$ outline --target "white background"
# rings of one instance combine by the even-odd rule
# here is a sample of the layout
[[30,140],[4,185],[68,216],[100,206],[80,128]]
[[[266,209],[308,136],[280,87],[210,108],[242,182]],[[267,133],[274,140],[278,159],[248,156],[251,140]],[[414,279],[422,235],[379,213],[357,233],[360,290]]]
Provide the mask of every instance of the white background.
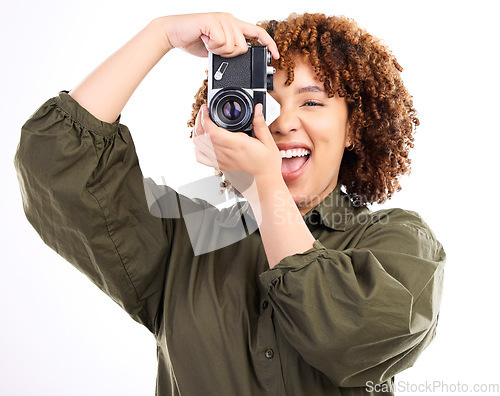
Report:
[[[491,1],[458,2],[350,1],[278,1],[259,1],[188,5],[186,1],[85,1],[53,0],[49,2],[21,1],[0,3],[0,27],[1,213],[0,316],[0,395],[101,396],[154,395],[156,368],[156,347],[154,338],[76,270],[45,246],[25,219],[13,163],[21,125],[46,100],[64,89],[70,90],[93,69],[155,17],[164,15],[215,10],[226,11],[247,22],[285,17],[291,12],[317,11],[347,15],[388,44],[404,69],[403,77],[413,97],[422,124],[417,131],[412,176],[402,179],[403,189],[385,206],[397,206],[421,212],[445,247],[448,255],[444,296],[437,338],[413,367],[395,378],[404,393],[423,394],[415,387],[441,380],[449,389],[435,388],[434,395],[459,393],[454,386],[498,383],[498,279],[500,275],[497,199],[499,133],[498,20]],[[167,176],[167,183],[177,186],[213,173],[194,162],[187,124],[193,97],[204,75],[206,61],[175,50],[167,55],[146,78],[122,113],[122,122],[132,130],[145,176]]]

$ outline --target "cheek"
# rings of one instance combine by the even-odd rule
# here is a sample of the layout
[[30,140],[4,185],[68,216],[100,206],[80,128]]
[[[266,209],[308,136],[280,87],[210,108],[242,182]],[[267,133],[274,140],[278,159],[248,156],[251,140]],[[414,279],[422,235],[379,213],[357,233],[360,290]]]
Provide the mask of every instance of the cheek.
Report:
[[332,148],[336,152],[343,152],[345,146],[345,142],[347,131],[347,127],[346,123],[334,118],[326,118],[322,119],[318,117],[318,118],[309,122],[305,125],[306,129],[309,133],[309,136],[314,146],[314,150],[322,150],[323,147],[331,152]]

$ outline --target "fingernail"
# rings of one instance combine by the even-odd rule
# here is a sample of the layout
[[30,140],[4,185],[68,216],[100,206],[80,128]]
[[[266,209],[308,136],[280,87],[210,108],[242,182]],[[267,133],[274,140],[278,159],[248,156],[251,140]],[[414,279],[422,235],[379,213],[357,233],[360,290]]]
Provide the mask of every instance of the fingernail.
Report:
[[257,116],[263,115],[262,114],[263,105],[260,103],[258,103],[255,108],[255,112]]
[[207,106],[204,104],[203,104],[200,109],[201,113],[202,113],[201,116],[201,120],[203,126],[205,122],[206,113],[207,109]]

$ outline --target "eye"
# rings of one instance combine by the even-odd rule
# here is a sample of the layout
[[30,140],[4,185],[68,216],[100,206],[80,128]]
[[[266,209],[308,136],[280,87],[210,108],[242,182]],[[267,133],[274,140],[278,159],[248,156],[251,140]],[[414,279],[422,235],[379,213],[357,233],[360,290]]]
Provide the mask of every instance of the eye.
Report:
[[309,101],[305,102],[302,106],[306,107],[323,106],[323,104],[318,102],[312,101]]

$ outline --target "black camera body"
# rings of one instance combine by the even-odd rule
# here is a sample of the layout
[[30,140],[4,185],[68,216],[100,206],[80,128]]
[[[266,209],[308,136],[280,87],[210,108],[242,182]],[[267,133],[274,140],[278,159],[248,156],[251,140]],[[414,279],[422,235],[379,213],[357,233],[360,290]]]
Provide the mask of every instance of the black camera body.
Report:
[[255,138],[252,125],[254,108],[257,103],[262,103],[264,118],[266,114],[266,92],[273,89],[273,80],[274,68],[270,67],[271,56],[266,46],[255,46],[249,45],[248,51],[241,55],[230,58],[225,58],[209,52],[208,87],[208,105],[210,117],[216,125],[233,132],[244,132]]

